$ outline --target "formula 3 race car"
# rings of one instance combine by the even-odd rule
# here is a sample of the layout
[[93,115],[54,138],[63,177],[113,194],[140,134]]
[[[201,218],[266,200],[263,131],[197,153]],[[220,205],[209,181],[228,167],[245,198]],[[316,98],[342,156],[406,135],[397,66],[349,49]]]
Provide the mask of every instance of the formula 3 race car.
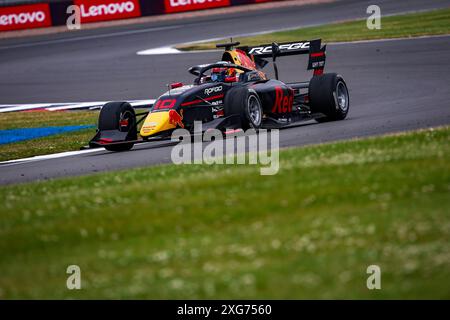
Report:
[[[220,62],[190,67],[189,72],[196,77],[192,84],[173,83],[169,85],[169,90],[159,97],[149,111],[137,114],[128,102],[109,102],[102,107],[99,117],[97,133],[89,143],[89,147],[102,147],[111,151],[125,151],[130,149],[137,143],[155,140],[167,139],[176,128],[185,128],[193,133],[195,121],[202,121],[203,131],[214,128],[224,131],[230,129],[265,128],[269,129],[285,127],[295,122],[314,119],[319,122],[341,120],[346,117],[349,109],[349,93],[344,79],[336,73],[324,73],[326,54],[326,46],[321,47],[321,39],[316,40],[264,45],[253,47],[239,47],[239,41],[216,45],[225,49]],[[308,81],[303,82],[285,83],[278,79],[277,57],[309,54],[308,70],[313,70],[313,77]],[[269,79],[262,70],[269,62],[265,59],[272,57],[275,79]]]

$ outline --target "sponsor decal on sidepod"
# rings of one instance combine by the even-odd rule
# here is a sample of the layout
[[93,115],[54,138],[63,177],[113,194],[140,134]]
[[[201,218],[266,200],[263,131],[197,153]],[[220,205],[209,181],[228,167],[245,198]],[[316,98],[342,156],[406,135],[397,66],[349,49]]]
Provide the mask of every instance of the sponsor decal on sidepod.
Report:
[[204,92],[206,95],[210,95],[211,93],[215,93],[220,92],[224,89],[223,88],[222,86],[217,86],[219,87],[214,87],[205,89]]

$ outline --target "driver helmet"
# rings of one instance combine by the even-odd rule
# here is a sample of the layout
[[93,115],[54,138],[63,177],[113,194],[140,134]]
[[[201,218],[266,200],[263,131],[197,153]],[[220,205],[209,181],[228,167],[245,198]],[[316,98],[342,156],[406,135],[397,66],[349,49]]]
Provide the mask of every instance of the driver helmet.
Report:
[[211,80],[217,82],[225,82],[226,79],[233,79],[233,81],[236,77],[236,69],[232,68],[224,68],[216,67],[218,68],[213,68],[211,72]]
[[225,80],[227,69],[225,68],[213,68],[211,72],[211,80],[215,82],[224,82]]

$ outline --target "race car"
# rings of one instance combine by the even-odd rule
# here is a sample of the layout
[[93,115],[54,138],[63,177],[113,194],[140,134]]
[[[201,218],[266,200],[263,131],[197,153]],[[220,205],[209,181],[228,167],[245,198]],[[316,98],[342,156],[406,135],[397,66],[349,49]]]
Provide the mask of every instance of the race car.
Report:
[[[122,151],[129,150],[137,143],[155,140],[167,139],[176,128],[183,128],[192,132],[194,128],[194,121],[201,121],[203,130],[214,129],[225,131],[231,129],[252,129],[266,128],[270,129],[286,127],[296,122],[314,119],[319,122],[339,120],[346,118],[349,108],[349,95],[347,86],[342,76],[335,73],[324,73],[326,57],[326,46],[322,46],[321,39],[316,40],[262,45],[253,47],[241,46],[239,42],[232,42],[216,45],[217,48],[225,48],[221,60],[215,63],[199,65],[189,68],[189,72],[195,77],[193,83],[188,85],[179,82],[170,84],[167,92],[161,95],[150,108],[150,111],[137,113],[128,102],[108,102],[102,108],[99,116],[97,133],[89,143],[90,147],[102,147],[111,151]],[[279,80],[276,61],[277,57],[309,54],[308,70],[313,70],[313,76],[309,81],[288,83]],[[262,69],[270,62],[265,59],[272,57],[275,79],[269,79]]]

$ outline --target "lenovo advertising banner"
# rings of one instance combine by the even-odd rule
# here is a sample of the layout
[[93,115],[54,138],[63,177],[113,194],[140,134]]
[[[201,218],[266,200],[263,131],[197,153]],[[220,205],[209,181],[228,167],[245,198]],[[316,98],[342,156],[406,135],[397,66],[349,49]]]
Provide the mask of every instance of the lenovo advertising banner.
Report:
[[236,5],[251,4],[267,2],[282,1],[284,0],[231,0],[231,5]]
[[74,0],[74,4],[80,6],[81,23],[102,21],[119,19],[123,19],[135,17],[140,17],[141,15],[139,0]]
[[230,6],[230,0],[165,0],[165,13],[172,13],[189,11],[206,9],[213,8]]
[[61,0],[63,1],[4,7],[0,7],[0,32],[10,30],[29,29],[43,27],[48,27],[54,25],[65,25],[66,21],[69,16],[66,12],[68,6],[74,4],[79,6],[81,17],[81,23],[86,23],[102,21],[124,19],[144,16],[200,10],[246,4],[275,1],[282,1],[280,0]]
[[0,7],[0,31],[37,28],[42,27],[47,27],[52,25],[51,17],[48,3],[43,4],[23,5],[19,6],[5,7]]

